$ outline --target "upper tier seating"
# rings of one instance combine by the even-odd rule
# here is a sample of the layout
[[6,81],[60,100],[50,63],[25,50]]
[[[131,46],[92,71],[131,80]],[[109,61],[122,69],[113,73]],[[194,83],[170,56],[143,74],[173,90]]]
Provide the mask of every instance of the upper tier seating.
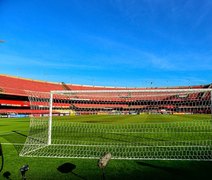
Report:
[[4,75],[0,75],[0,87],[1,91],[0,92],[5,94],[22,95],[26,95],[25,92],[25,90],[35,91],[44,92],[48,92],[52,90],[69,90],[67,89],[74,90],[110,90],[110,89],[114,90],[123,89],[127,89],[125,88],[120,88],[104,87],[92,86],[76,85],[72,85],[68,84],[67,86],[65,83],[65,89],[64,87],[64,83],[56,83],[41,81],[28,79],[15,77],[11,76]]
[[8,94],[21,95],[25,95],[24,90],[39,91],[44,92],[48,92],[52,90],[64,90],[61,84],[57,83],[52,83],[32,80],[28,79],[13,77],[4,75],[0,75],[0,88],[2,89],[3,93]]
[[[35,80],[21,78],[10,76],[4,75],[0,75],[0,93],[3,94],[22,95],[26,96],[25,90],[35,91],[44,92],[48,92],[52,90],[65,90],[63,89],[69,90],[67,89],[76,90],[115,90],[126,89],[130,90],[137,89],[149,89],[147,88],[125,88],[117,87],[119,88],[111,87],[89,86],[81,85],[77,85],[61,83],[57,83],[47,82]],[[110,95],[107,97],[104,93],[105,99],[109,99],[111,101],[128,101],[128,98],[123,98],[127,95],[125,94],[122,95],[118,93],[117,92],[116,97],[110,97]],[[172,89],[193,88],[211,88],[211,85],[205,86],[199,85],[201,86],[197,86],[171,87]],[[162,96],[158,96],[157,99],[164,99],[167,97]],[[94,96],[87,99],[94,99],[98,100],[98,98]],[[204,93],[203,97],[208,97],[208,93]],[[195,99],[198,97],[192,96],[190,96],[191,99]],[[134,99],[131,98],[131,100],[136,100],[136,98]],[[84,98],[86,99],[87,94]],[[156,88],[156,89],[160,89],[161,88]],[[83,96],[83,94],[80,95]],[[153,89],[155,88],[150,88]],[[157,95],[159,94],[158,92]]]

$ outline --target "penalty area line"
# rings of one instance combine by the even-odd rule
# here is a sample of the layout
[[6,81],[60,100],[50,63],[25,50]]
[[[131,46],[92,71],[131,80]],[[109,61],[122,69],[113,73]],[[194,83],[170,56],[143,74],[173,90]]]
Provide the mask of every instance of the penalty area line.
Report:
[[16,132],[8,132],[6,133],[1,133],[0,136],[5,135],[12,134]]
[[3,145],[24,145],[24,143],[0,143]]
[[13,132],[0,133],[0,136],[12,134],[19,132],[17,133],[25,132],[29,132],[27,131],[11,131]]

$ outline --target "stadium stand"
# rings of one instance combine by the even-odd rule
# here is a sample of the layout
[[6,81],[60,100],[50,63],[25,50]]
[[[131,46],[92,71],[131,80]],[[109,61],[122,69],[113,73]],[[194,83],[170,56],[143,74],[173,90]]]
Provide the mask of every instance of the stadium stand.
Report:
[[[29,101],[27,95],[26,91],[48,92],[52,90],[119,90],[128,89],[132,90],[139,89],[149,89],[147,88],[135,88],[113,87],[93,86],[83,85],[65,84],[64,82],[58,83],[48,82],[17,77],[6,75],[0,74],[0,114],[6,115],[15,114],[23,114],[27,115],[32,114],[47,113],[47,110],[31,110]],[[136,99],[131,98],[129,101],[128,98],[129,94],[117,94],[117,98],[104,96],[104,99],[99,99],[98,97],[90,98],[86,101],[87,96],[82,94],[80,99],[86,99],[82,101],[77,100],[73,100],[70,102],[74,110],[86,111],[92,108],[95,110],[93,111],[104,110],[110,108],[117,110],[123,109],[126,111],[130,111],[131,109],[138,110],[140,108],[144,108],[148,106],[151,106],[151,102],[144,98],[142,103],[138,103],[136,106]],[[197,101],[201,98],[204,98],[206,101],[210,96],[209,92],[205,92],[207,93],[192,94],[179,97],[173,96],[166,97],[164,96],[158,97],[158,100],[169,101],[173,103],[180,103],[187,98],[187,101],[191,103]],[[171,87],[171,89],[180,89],[185,88],[189,89],[196,88],[194,89],[203,88],[212,88],[212,84],[207,85],[189,86]],[[160,108],[172,109],[174,108],[170,106],[164,107],[164,106]],[[69,107],[70,104],[63,104],[64,107]],[[44,104],[35,104],[38,106],[44,106]],[[58,106],[55,102],[53,106]],[[154,88],[157,89],[166,89],[164,88]],[[134,104],[130,102],[134,100]],[[184,108],[186,107],[184,104]],[[189,108],[189,104],[187,106]]]
[[53,89],[58,90],[63,90],[63,88],[60,83],[51,83],[42,81],[38,81],[29,79],[15,77],[4,75],[0,75],[0,81],[1,89],[3,89],[4,93],[9,94],[14,94],[25,95],[24,90],[38,91],[47,92],[48,92]]

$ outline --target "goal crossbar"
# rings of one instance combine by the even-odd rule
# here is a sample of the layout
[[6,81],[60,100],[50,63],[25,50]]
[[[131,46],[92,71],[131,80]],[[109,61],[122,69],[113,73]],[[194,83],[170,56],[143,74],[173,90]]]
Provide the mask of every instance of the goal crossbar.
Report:
[[50,91],[51,94],[64,94],[81,93],[121,93],[121,92],[125,93],[129,92],[136,93],[140,93],[144,92],[143,93],[147,92],[151,93],[158,92],[212,92],[212,88],[207,88],[209,89],[147,89],[131,90],[132,89],[126,90],[62,90]]

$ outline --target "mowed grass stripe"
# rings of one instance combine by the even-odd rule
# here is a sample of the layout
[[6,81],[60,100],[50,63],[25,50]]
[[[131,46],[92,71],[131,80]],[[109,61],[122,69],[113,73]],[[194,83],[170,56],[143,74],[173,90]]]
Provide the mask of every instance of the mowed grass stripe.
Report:
[[[55,116],[53,117],[52,138],[52,145],[58,145],[59,150],[55,151],[59,153],[58,155],[50,151],[51,147],[39,148],[38,155],[41,156],[54,156],[63,157],[64,151],[69,153],[72,158],[74,156],[69,145],[80,147],[81,145],[90,148],[95,146],[97,149],[101,147],[100,153],[107,151],[107,145],[111,152],[116,153],[116,158],[124,158],[120,151],[117,155],[117,147],[121,148],[128,153],[133,150],[129,147],[134,147],[141,148],[146,146],[151,147],[206,147],[206,149],[201,152],[209,157],[207,153],[210,149],[212,142],[212,133],[211,128],[210,115],[153,115],[144,114],[140,115],[108,115],[72,116],[68,117],[68,116],[61,117]],[[43,133],[42,143],[43,142],[47,141],[48,127],[48,118],[43,118],[41,119],[34,119],[33,122],[34,129],[31,129],[29,144],[31,144],[34,139],[39,139]],[[86,155],[87,149],[78,151],[82,153],[77,155],[77,157],[84,157],[95,156],[91,150]],[[183,157],[182,150],[180,150],[182,153],[174,158]],[[25,155],[30,147],[23,151]],[[36,151],[33,150],[33,156],[36,156]],[[130,155],[127,155],[126,158],[130,158]],[[143,156],[139,152],[141,159]],[[135,158],[139,158],[138,153]],[[161,155],[157,157],[162,159]],[[62,143],[64,146],[59,147]],[[184,156],[187,160],[189,158]],[[37,144],[38,140],[34,143]],[[156,149],[152,149],[154,152]],[[166,149],[162,150],[166,152]],[[168,156],[163,158],[168,158]]]
[[[159,180],[178,179],[184,180],[205,179],[212,176],[211,165],[212,167],[212,162],[194,161],[139,161],[111,160],[105,171],[106,175],[106,179],[155,179]],[[40,179],[78,179],[80,178],[71,173],[63,174],[56,169],[63,164],[68,162],[75,165],[77,167],[72,171],[76,174],[87,179],[101,179],[101,172],[96,165],[97,161],[96,159],[92,160],[87,157],[84,159],[78,159],[78,153],[74,152],[75,158],[71,159],[70,158],[66,159],[64,157],[60,159],[56,158],[34,158],[32,157],[28,158],[18,156],[22,146],[14,145],[3,145],[3,151],[5,159],[5,167],[0,175],[0,179],[4,179],[3,174],[10,171],[10,179],[21,179],[20,171],[19,170],[24,164],[28,164],[30,168],[26,175],[27,179],[35,180]],[[122,118],[121,116],[116,118],[113,123],[113,117],[99,116],[95,122],[95,117],[84,116],[74,117],[63,117],[64,121],[69,121],[91,123],[98,123],[109,124],[112,120],[112,124],[133,123],[141,122],[152,123],[159,123],[170,122],[176,121],[177,122],[188,121],[211,120],[209,115],[168,115],[160,116],[156,115],[152,116],[146,115],[137,115],[130,118],[127,116]],[[14,131],[24,132],[29,130],[29,119],[25,118],[15,119],[17,118],[7,119],[0,118],[0,133],[6,133]],[[0,142],[9,142],[13,143],[17,142],[24,143],[25,139],[19,134],[14,133],[7,136],[0,136]],[[62,144],[60,149],[52,147],[50,151],[54,152],[63,151],[68,155],[69,151],[66,151]],[[93,152],[99,153],[98,148],[91,148]],[[202,150],[200,146],[198,153],[200,156]],[[167,153],[174,151],[173,149],[167,149]],[[149,152],[151,154],[146,154],[146,158],[153,155]],[[189,149],[185,149],[180,152],[189,151]],[[74,150],[81,152],[78,148]],[[131,118],[130,122],[127,121]],[[26,135],[28,133],[22,133]],[[190,157],[193,157],[192,153]]]

